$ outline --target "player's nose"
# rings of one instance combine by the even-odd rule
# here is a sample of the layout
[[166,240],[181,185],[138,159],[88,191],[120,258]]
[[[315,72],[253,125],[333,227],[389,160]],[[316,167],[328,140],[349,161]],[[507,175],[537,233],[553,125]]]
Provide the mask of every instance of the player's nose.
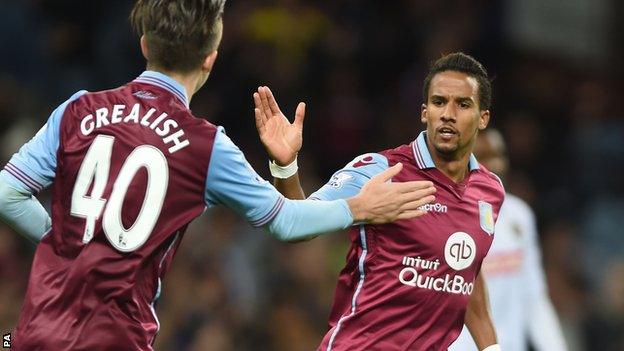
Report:
[[445,122],[454,122],[456,119],[456,110],[453,105],[454,104],[447,104],[442,112],[441,117],[441,119]]
[[441,120],[444,122],[448,123],[451,122],[455,122],[456,120],[456,115],[453,113],[443,113],[441,116]]

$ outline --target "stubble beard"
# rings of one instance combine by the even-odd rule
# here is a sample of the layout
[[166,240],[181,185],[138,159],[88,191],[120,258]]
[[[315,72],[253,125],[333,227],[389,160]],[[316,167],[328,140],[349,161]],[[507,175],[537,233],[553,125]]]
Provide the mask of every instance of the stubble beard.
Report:
[[433,145],[436,152],[440,157],[446,160],[452,160],[456,158],[457,153],[460,148],[459,146],[459,142],[456,142],[452,144],[446,143],[444,143],[434,142]]

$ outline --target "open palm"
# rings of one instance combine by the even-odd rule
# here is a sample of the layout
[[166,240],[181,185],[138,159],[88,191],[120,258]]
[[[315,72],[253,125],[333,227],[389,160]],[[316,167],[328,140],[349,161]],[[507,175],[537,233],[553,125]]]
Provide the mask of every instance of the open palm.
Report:
[[257,92],[253,94],[255,109],[254,108],[256,125],[260,138],[271,158],[278,164],[283,166],[292,162],[295,158],[302,146],[302,137],[303,123],[305,112],[305,103],[299,103],[296,110],[294,122],[291,124],[281,111],[272,93],[268,87],[259,87]]

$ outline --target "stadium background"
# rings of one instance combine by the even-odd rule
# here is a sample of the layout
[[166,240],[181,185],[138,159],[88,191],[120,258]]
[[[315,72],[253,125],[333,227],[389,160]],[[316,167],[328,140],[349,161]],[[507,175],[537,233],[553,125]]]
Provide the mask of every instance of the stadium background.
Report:
[[[493,126],[501,129],[507,138],[512,168],[506,188],[529,202],[537,212],[550,291],[571,350],[624,350],[624,118],[622,110],[624,35],[624,2],[617,0],[397,1],[230,1],[226,4],[225,33],[216,67],[205,88],[197,94],[191,105],[196,114],[224,127],[259,172],[269,179],[265,154],[254,129],[251,94],[259,84],[269,84],[289,116],[300,99],[309,103],[300,162],[304,187],[309,193],[327,180],[331,173],[359,154],[412,141],[420,129],[421,83],[429,63],[444,53],[463,49],[483,62],[494,79]],[[283,244],[252,228],[225,209],[209,211],[190,228],[165,282],[164,292],[157,308],[162,326],[157,345],[158,350],[313,350],[323,336],[336,276],[343,263],[347,245],[345,235],[335,234],[303,244]],[[78,89],[98,90],[120,85],[142,72],[143,63],[136,36],[132,36],[127,17],[132,1],[100,1],[4,0],[0,2],[0,159],[2,163],[46,121],[51,111]],[[34,246],[0,224],[0,332],[7,332],[14,326],[23,298]],[[39,197],[48,203],[48,192]]]

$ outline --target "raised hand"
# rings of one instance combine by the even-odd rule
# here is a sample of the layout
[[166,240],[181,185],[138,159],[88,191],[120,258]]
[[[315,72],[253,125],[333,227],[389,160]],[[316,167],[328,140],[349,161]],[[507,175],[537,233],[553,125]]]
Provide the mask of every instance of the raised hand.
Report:
[[357,195],[347,200],[355,222],[363,222],[376,224],[392,222],[399,219],[407,219],[421,216],[427,212],[418,209],[423,205],[433,202],[435,198],[434,194],[436,190],[432,182],[426,181],[413,181],[396,183],[388,182],[392,177],[400,172],[403,166],[400,162],[382,172],[369,180]]
[[303,122],[305,114],[305,104],[301,101],[296,108],[294,123],[290,123],[281,111],[270,89],[265,86],[261,86],[253,95],[255,107],[254,111],[256,125],[260,138],[270,157],[279,165],[285,166],[291,163],[296,157],[302,146],[302,138]]

